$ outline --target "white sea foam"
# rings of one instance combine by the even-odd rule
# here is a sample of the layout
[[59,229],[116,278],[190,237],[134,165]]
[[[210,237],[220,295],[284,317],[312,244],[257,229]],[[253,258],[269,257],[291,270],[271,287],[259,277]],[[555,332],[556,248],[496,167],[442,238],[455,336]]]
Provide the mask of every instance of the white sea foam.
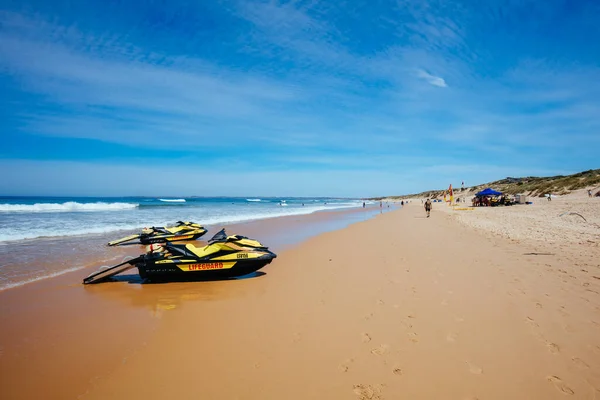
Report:
[[32,239],[71,236],[78,236],[92,234],[101,234],[124,230],[134,230],[143,227],[142,224],[132,224],[127,226],[121,225],[108,225],[92,227],[87,227],[83,226],[79,228],[68,229],[36,229],[18,230],[9,228],[0,230],[0,243],[5,242]]
[[[242,213],[216,216],[202,219],[201,223],[205,225],[217,225],[221,224],[234,223],[257,220],[287,216],[311,214],[315,212],[329,210],[352,208],[358,207],[359,203],[348,203],[343,205],[339,203],[331,206],[322,206],[316,205],[303,207],[285,208],[277,208],[264,211],[266,212],[256,213]],[[192,221],[195,218],[191,217]]]
[[263,200],[261,199],[246,199],[246,201],[251,202],[260,202]]
[[158,200],[164,202],[182,203],[184,203],[187,201],[184,199],[162,199],[162,198]]
[[[180,219],[197,222],[209,227],[212,232],[225,224],[295,215],[310,214],[318,211],[354,208],[361,206],[363,202],[351,201],[321,203],[307,203],[303,206],[291,202],[288,207],[280,207],[274,201],[269,205],[258,207],[248,204],[244,207],[224,205],[213,206],[208,210],[198,207],[164,207],[149,210],[142,207],[129,212],[100,214],[101,218],[94,214],[85,214],[73,215],[65,214],[49,216],[43,215],[21,215],[17,213],[6,214],[2,217],[7,224],[0,223],[0,247],[4,248],[3,255],[10,254],[5,246],[18,240],[40,240],[36,238],[70,237],[82,235],[102,235],[107,240],[124,236],[126,231],[134,232],[145,226],[167,226]],[[81,267],[60,266],[65,270],[55,271],[36,270],[36,263],[32,261],[28,264],[35,269],[20,277],[10,277],[0,272],[0,291],[85,268]],[[43,246],[53,245],[53,240],[42,239],[39,244]],[[65,240],[65,243],[86,243],[87,238],[82,241],[71,241]],[[25,218],[27,220],[19,223],[8,223],[13,220],[18,221]],[[30,244],[23,241],[24,246]]]
[[41,280],[59,276],[67,273],[80,270],[86,267],[82,266],[77,266],[79,267],[74,267],[62,270],[49,273],[42,273],[41,275],[29,278],[21,281],[6,283],[0,283],[0,291],[16,287],[22,286],[29,283],[35,282]]
[[[285,207],[278,206],[262,208],[248,206],[247,208],[216,208],[209,210],[192,207],[183,207],[175,214],[170,210],[154,211],[150,214],[140,212],[144,209],[135,210],[136,214],[111,214],[99,219],[92,216],[81,219],[75,219],[71,217],[58,221],[44,219],[40,221],[33,219],[26,223],[10,224],[0,227],[0,244],[14,241],[44,238],[90,235],[124,231],[135,231],[145,226],[167,226],[177,220],[188,220],[207,225],[215,225],[240,222],[292,215],[310,214],[318,211],[359,207],[363,203],[351,202],[341,203],[294,205],[287,203],[282,203]],[[10,215],[16,216],[16,213]]]
[[132,209],[139,207],[137,203],[106,203],[102,202],[90,203],[66,202],[64,203],[47,203],[25,204],[0,204],[0,213],[18,212],[23,213],[58,212],[80,212],[103,211],[116,211]]

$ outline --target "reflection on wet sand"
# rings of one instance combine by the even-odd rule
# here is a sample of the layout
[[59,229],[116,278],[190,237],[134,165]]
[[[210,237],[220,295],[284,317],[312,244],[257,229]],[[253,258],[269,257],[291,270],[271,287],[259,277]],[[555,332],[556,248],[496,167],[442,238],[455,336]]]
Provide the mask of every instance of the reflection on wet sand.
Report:
[[131,306],[149,309],[154,317],[161,317],[163,311],[175,309],[181,307],[188,301],[222,301],[246,296],[250,290],[254,292],[258,287],[248,285],[246,281],[252,280],[268,275],[260,271],[241,277],[224,280],[173,282],[161,282],[157,283],[145,282],[133,269],[134,273],[116,276],[114,282],[84,286],[85,292],[92,295],[120,302],[125,306]]

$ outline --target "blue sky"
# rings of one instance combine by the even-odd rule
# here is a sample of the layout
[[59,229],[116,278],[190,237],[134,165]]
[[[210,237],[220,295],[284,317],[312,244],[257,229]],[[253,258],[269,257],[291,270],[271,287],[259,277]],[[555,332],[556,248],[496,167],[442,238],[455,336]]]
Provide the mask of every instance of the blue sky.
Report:
[[599,167],[600,131],[600,1],[420,1],[252,2],[246,1],[4,0],[0,12],[0,171],[0,195],[194,195],[371,196],[401,194],[453,185],[480,183],[509,176],[565,174]]

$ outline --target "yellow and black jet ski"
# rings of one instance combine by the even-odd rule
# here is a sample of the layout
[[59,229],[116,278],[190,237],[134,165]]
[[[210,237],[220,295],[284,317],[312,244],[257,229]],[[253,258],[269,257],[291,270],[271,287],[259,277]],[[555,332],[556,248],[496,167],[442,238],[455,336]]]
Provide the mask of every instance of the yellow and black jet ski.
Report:
[[141,277],[153,281],[169,281],[221,279],[242,276],[256,271],[268,264],[277,256],[258,241],[239,235],[228,236],[223,229],[211,238],[206,246],[197,247],[192,244],[174,244],[170,243],[158,244],[153,244],[147,247],[147,253],[105,270],[92,274],[83,280],[84,284],[103,282],[112,276],[131,268],[137,267]]
[[[172,227],[157,227],[143,228],[141,233],[127,236],[117,240],[109,242],[108,246],[143,244],[162,243],[186,240],[194,240],[199,238],[204,235],[207,231],[204,227],[198,224],[191,222],[178,221],[176,225]],[[138,239],[139,241],[131,242]]]

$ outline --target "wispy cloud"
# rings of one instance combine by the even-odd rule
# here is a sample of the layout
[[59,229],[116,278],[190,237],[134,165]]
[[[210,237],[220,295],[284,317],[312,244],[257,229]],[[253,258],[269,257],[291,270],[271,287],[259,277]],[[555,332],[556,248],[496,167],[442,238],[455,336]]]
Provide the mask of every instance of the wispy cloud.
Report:
[[447,85],[444,79],[440,77],[432,75],[423,70],[419,70],[418,69],[417,74],[419,77],[424,79],[429,83],[434,86],[443,87],[447,87]]
[[[539,18],[516,21],[513,16],[527,11],[520,6],[497,1],[478,8],[435,0],[417,2],[400,0],[393,4],[225,1],[218,9],[174,3],[163,10],[147,4],[140,12],[122,13],[111,23],[94,23],[97,14],[106,15],[102,7],[92,8],[86,18],[76,15],[30,14],[26,8],[0,12],[0,77],[4,90],[0,104],[7,115],[1,128],[17,141],[20,135],[93,140],[141,149],[185,149],[213,155],[214,160],[235,161],[246,170],[293,169],[297,171],[376,171],[375,164],[389,172],[422,171],[432,165],[454,165],[453,160],[507,160],[529,158],[530,164],[571,165],[593,161],[590,149],[599,142],[600,70],[589,54],[600,40],[587,15],[596,8],[580,5],[564,16],[558,1],[534,9]],[[544,39],[539,30],[550,32],[558,17],[564,31],[579,39],[578,20],[592,50],[570,42],[568,35]],[[26,159],[24,150],[11,156]]]

